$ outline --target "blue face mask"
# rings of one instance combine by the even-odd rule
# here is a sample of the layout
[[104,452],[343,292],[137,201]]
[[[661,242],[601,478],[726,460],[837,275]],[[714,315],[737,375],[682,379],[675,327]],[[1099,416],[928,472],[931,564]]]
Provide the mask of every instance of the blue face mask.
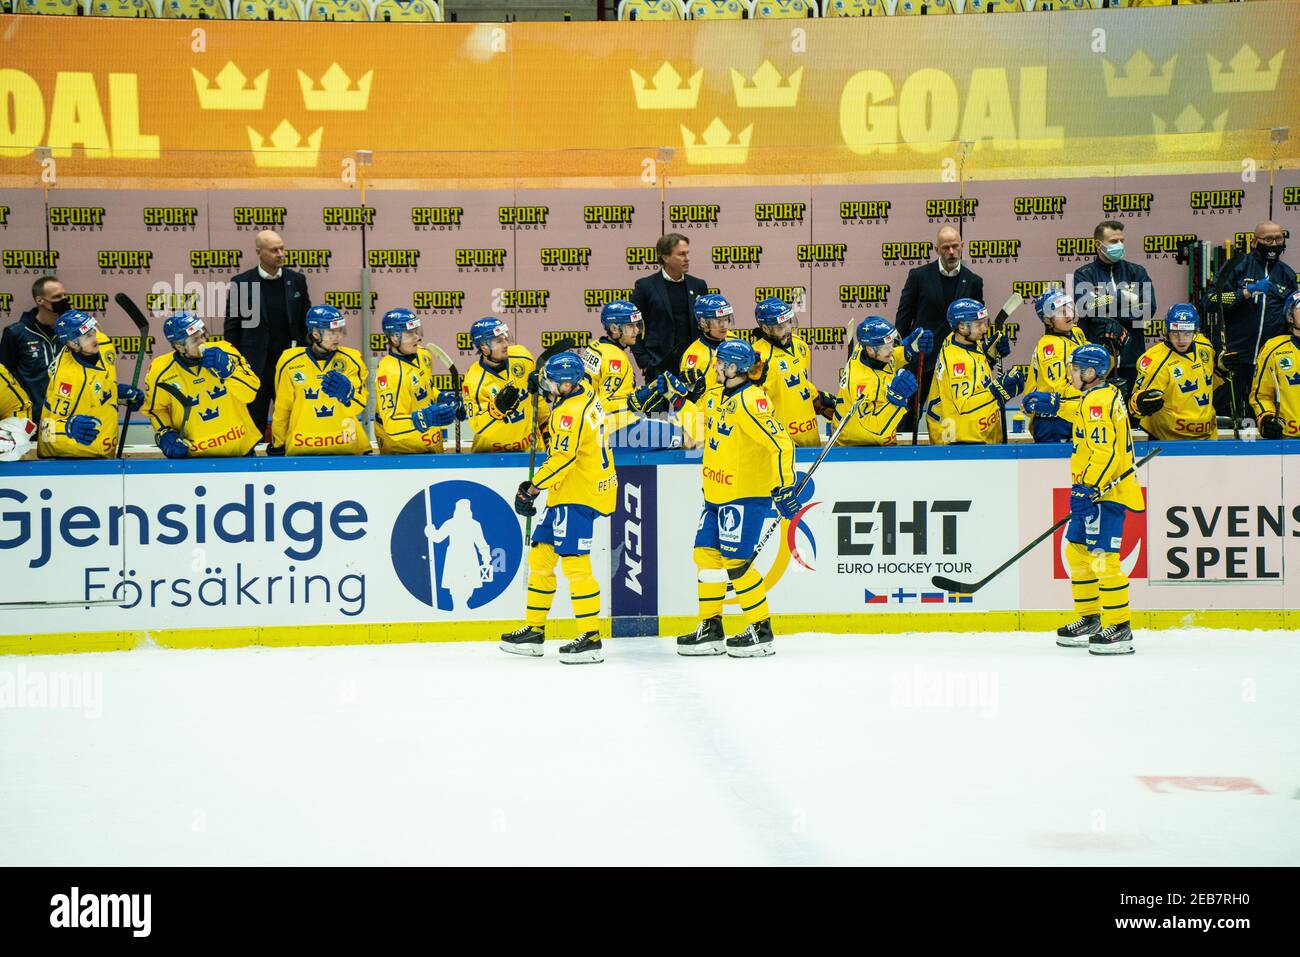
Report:
[[1107,257],[1112,261],[1121,261],[1124,257],[1124,244],[1120,242],[1110,244],[1105,247],[1104,251]]

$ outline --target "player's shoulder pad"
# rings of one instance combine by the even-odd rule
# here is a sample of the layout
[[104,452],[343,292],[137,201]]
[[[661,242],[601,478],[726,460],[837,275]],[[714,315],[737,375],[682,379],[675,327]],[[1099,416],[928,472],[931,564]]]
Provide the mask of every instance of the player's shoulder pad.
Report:
[[524,359],[531,363],[534,359],[533,355],[525,346],[516,344],[508,347],[507,356],[508,359]]
[[766,392],[760,386],[752,385],[741,390],[739,396],[742,406],[756,416],[771,416],[774,412],[773,402]]
[[600,347],[606,344],[596,342],[592,342],[588,347],[582,350],[581,355],[587,373],[594,376],[599,374],[605,358],[605,350]]

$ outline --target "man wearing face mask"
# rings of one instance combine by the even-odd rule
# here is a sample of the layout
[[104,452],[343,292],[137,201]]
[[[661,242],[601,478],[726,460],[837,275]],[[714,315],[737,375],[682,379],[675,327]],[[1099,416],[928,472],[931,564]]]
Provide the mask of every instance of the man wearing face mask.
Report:
[[[1266,220],[1255,227],[1252,247],[1227,262],[1221,270],[1209,295],[1212,310],[1217,305],[1222,307],[1226,344],[1214,343],[1214,348],[1237,354],[1237,359],[1230,367],[1233,389],[1239,408],[1246,409],[1245,396],[1253,380],[1255,363],[1260,344],[1286,332],[1284,310],[1289,296],[1298,289],[1295,269],[1280,260],[1286,246],[1284,230],[1276,223]],[[1216,411],[1221,415],[1231,415],[1232,394],[1222,389],[1215,397]]]
[[57,317],[69,311],[71,306],[62,283],[53,276],[42,276],[33,283],[32,292],[35,306],[22,314],[18,321],[5,328],[0,339],[0,361],[26,391],[32,407],[32,417],[38,426],[43,409],[48,380],[48,369],[58,350],[54,328]]
[[1094,229],[1095,259],[1074,272],[1071,281],[1079,325],[1090,342],[1105,345],[1116,359],[1117,367],[1111,380],[1127,399],[1136,375],[1136,363],[1145,350],[1145,326],[1155,316],[1156,302],[1154,286],[1146,269],[1126,259],[1124,224],[1106,219]]

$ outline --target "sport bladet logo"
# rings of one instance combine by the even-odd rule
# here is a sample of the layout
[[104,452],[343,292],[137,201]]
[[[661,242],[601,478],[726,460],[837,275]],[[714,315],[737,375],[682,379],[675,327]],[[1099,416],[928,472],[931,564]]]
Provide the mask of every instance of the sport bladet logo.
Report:
[[[1136,578],[1145,579],[1148,575],[1147,554],[1148,550],[1147,513],[1130,511],[1126,514],[1120,552],[1122,570],[1131,579]],[[1059,580],[1069,580],[1071,576],[1065,557],[1066,542],[1064,536],[1067,525],[1053,533],[1053,578]],[[1058,521],[1070,515],[1070,488],[1053,487],[1053,520]],[[1144,504],[1148,489],[1142,487]]]

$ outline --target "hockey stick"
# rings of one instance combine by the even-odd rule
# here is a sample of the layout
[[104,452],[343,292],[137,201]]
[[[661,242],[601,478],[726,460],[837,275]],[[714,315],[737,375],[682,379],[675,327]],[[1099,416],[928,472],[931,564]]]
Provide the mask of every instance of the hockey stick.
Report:
[[[147,346],[148,332],[148,322],[146,317],[126,294],[119,292],[114,298],[119,307],[123,309],[136,327],[139,335],[140,341],[136,364],[131,383],[133,389],[137,388]],[[116,457],[122,459],[131,412],[128,406],[125,412],[120,433]]]
[[[461,386],[459,373],[449,354],[434,343],[426,343],[425,346],[431,356],[446,366],[452,378],[452,385],[458,403],[462,401],[461,396]],[[461,452],[461,417],[457,416],[454,421],[454,435],[457,454]]]
[[[1000,328],[1007,320],[1023,303],[1023,297],[1019,293],[1013,292],[996,315],[992,324],[992,328]],[[1005,400],[999,397],[998,402],[1002,436],[1001,444],[1007,444],[1008,438]],[[997,365],[999,384],[1003,374],[1003,356],[998,356]]]
[[[529,451],[529,464],[528,477],[530,485],[535,474],[539,418],[540,394],[541,387],[539,382],[537,389],[531,395],[532,415],[532,422]],[[564,337],[554,342],[539,354],[535,367],[539,377],[547,360],[558,353],[571,350],[579,344],[571,337]],[[528,515],[525,520],[524,546],[526,550],[531,536],[532,516]]]
[[[982,588],[1069,522],[1072,516],[1069,515],[1058,521],[979,582],[971,583],[960,582],[943,576],[933,576],[931,580],[934,587],[950,593],[970,595]],[[1156,447],[1099,491],[1098,500],[1128,476],[1133,474],[1142,466],[1162,451],[1161,447]]]

